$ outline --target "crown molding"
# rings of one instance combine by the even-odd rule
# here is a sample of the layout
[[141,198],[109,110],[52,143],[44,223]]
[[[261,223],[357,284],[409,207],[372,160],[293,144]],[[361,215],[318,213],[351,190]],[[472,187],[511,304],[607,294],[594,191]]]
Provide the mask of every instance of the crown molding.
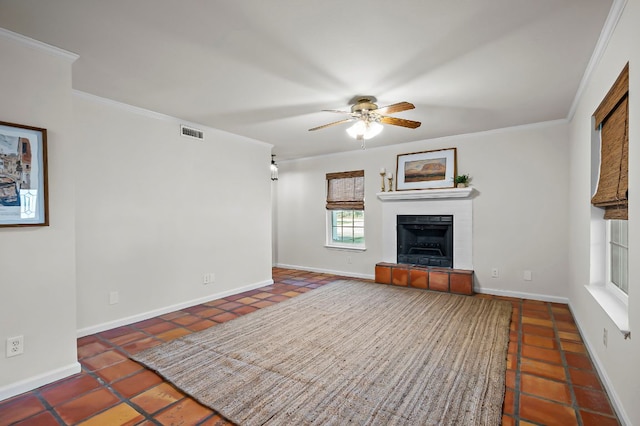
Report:
[[146,109],[110,99],[75,89],[73,89],[72,92],[73,96],[79,98],[89,101],[110,106],[122,110],[135,114],[162,121],[177,122],[194,126],[201,126],[201,124],[188,122],[184,120],[179,120],[178,118]]
[[272,144],[265,142],[211,127],[201,123],[197,123],[153,111],[121,102],[95,95],[75,89],[73,89],[72,93],[74,97],[80,98],[88,101],[102,104],[128,112],[134,114],[161,121],[185,125],[202,129],[211,132],[225,133],[244,140],[253,144],[273,148]]
[[581,80],[577,91],[568,113],[567,120],[572,121],[578,106],[579,102],[582,97],[588,83],[605,52],[611,38],[614,32],[626,6],[628,0],[614,0],[606,20],[595,48]]
[[64,59],[70,62],[76,61],[79,57],[79,55],[51,45],[39,41],[0,27],[0,36],[12,40],[29,47],[34,48],[45,53]]
[[[568,124],[569,120],[565,118],[545,121],[512,126],[508,127],[465,133],[437,137],[417,140],[397,144],[377,146],[368,146],[367,151],[395,149],[396,150],[401,147],[424,142],[445,142],[450,140],[454,142],[459,139],[474,137],[532,130],[548,128]],[[284,163],[312,160],[328,157],[338,156],[362,151],[360,147],[349,150],[296,158],[280,158],[278,161],[279,165]]]

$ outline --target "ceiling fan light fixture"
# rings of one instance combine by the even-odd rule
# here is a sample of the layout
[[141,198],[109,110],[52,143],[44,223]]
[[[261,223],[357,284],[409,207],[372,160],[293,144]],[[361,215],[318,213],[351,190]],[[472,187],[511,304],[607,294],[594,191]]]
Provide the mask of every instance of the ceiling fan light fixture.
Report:
[[383,129],[383,125],[378,122],[374,121],[369,121],[359,120],[345,131],[353,138],[359,140],[365,140],[370,139],[378,135]]

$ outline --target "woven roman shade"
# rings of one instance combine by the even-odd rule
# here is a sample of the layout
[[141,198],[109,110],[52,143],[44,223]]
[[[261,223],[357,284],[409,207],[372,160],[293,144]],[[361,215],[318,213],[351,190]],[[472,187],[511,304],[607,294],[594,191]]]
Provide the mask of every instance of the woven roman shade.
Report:
[[326,175],[327,185],[327,197],[326,210],[364,210],[364,170],[334,173],[329,173]]
[[621,74],[594,113],[596,129],[600,129],[601,149],[599,177],[597,190],[591,201],[594,206],[605,208],[604,219],[619,219],[626,220],[628,216],[628,115],[628,62]]

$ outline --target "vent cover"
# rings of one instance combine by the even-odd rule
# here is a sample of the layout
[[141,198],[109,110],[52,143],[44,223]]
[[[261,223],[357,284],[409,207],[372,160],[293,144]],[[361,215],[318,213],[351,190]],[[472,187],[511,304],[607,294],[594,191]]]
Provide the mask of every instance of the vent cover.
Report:
[[204,132],[200,130],[190,127],[183,125],[180,126],[182,136],[194,138],[200,140],[204,140]]

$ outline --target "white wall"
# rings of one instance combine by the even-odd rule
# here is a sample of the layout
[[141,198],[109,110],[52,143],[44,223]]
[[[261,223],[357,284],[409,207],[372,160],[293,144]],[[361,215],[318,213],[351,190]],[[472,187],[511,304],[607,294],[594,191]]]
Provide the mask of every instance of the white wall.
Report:
[[[78,150],[73,168],[77,177],[77,206],[76,229],[77,240],[78,328],[83,335],[205,300],[246,287],[266,285],[271,282],[271,214],[270,145],[197,125],[205,134],[204,142],[179,135],[179,121],[77,92],[73,99]],[[203,286],[205,273],[215,273],[215,283]],[[119,304],[109,304],[109,294],[114,291],[119,293]]]
[[[0,228],[0,343],[0,400],[80,371],[76,358],[76,337],[121,325],[214,298],[271,283],[271,185],[269,168],[271,145],[204,127],[205,142],[179,136],[179,120],[72,91],[72,63],[76,56],[0,29],[0,94],[0,120],[48,129],[50,227]],[[23,334],[25,353],[18,357],[4,358],[5,339]],[[204,286],[202,281],[204,274],[215,273],[215,283]],[[119,303],[109,304],[109,293],[118,291]]]
[[[12,34],[0,29],[0,55],[2,62],[0,69],[0,120],[20,124],[46,128],[48,137],[49,227],[0,228],[0,400],[28,389],[80,371],[76,358],[75,234],[74,181],[75,144],[72,136],[71,69],[73,57],[40,47],[35,43],[26,43]],[[5,339],[18,335],[24,335],[24,355],[5,359]]]
[[[592,353],[623,420],[628,424],[640,424],[640,406],[638,400],[640,393],[640,369],[637,364],[640,357],[640,341],[636,335],[640,329],[640,265],[637,261],[640,249],[640,194],[640,147],[637,142],[640,135],[640,69],[640,51],[637,47],[637,41],[640,37],[640,28],[637,24],[640,19],[640,1],[629,0],[603,56],[589,80],[570,126],[570,218],[570,303],[584,338]],[[631,339],[625,341],[614,324],[586,290],[585,285],[589,284],[590,260],[590,222],[591,116],[621,71],[627,61],[630,65],[629,120],[629,278],[629,324],[632,331]],[[608,347],[604,346],[602,337],[605,327],[608,331]]]
[[[567,230],[568,164],[567,123],[557,122],[470,135],[466,135],[374,149],[375,140],[370,142],[367,149],[339,154],[280,163],[280,178],[278,182],[277,257],[278,264],[347,274],[353,276],[372,277],[376,263],[382,260],[381,233],[381,203],[374,194],[380,191],[380,167],[395,171],[397,154],[456,147],[459,173],[469,173],[478,192],[473,202],[473,260],[477,287],[488,292],[511,295],[524,295],[551,300],[563,300],[566,296],[568,234]],[[366,252],[349,252],[325,248],[325,173],[365,169],[365,190]],[[524,270],[532,270],[533,281],[523,281]],[[491,270],[494,266],[499,269],[500,278],[491,278]]]

